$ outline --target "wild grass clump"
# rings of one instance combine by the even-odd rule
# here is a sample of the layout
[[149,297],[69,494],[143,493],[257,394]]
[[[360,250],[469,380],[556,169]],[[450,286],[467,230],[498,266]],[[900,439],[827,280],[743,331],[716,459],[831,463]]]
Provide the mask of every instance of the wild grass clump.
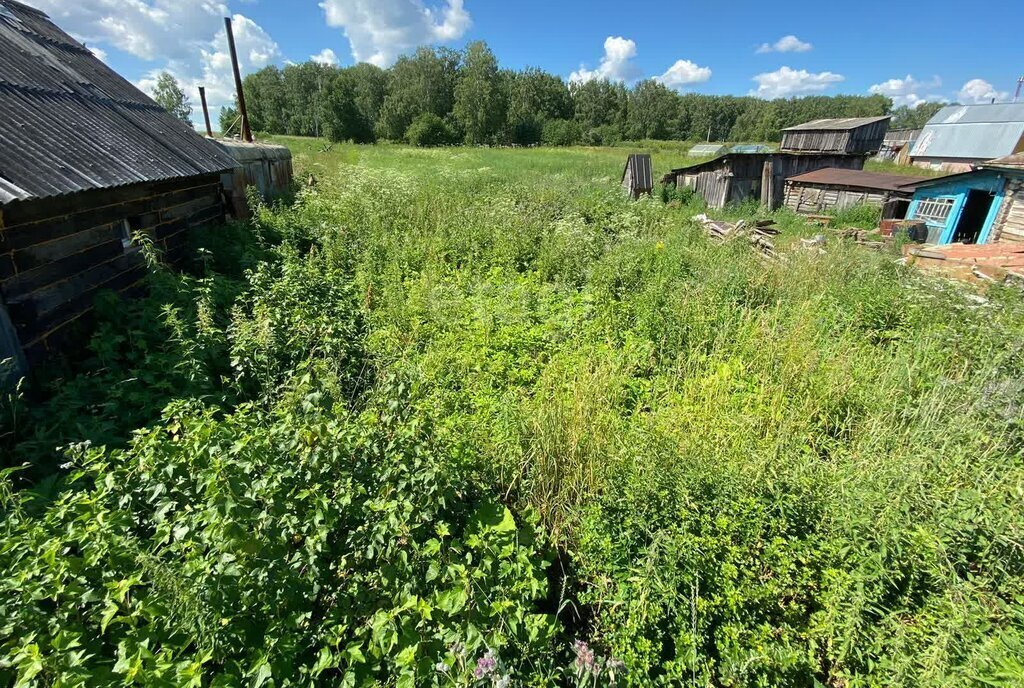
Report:
[[[160,388],[131,421],[148,428],[106,447],[71,449],[51,489],[16,494],[5,482],[2,610],[27,632],[0,631],[0,676],[50,682],[123,678],[298,684],[509,685],[937,686],[1018,685],[1024,678],[1024,570],[1020,526],[1024,521],[1024,303],[1018,290],[994,287],[981,299],[965,286],[924,278],[889,254],[831,240],[823,252],[800,250],[798,239],[822,232],[786,210],[775,213],[784,260],[768,264],[743,241],[712,244],[690,218],[703,209],[696,198],[628,200],[617,186],[623,155],[597,151],[422,149],[341,146],[327,152],[297,142],[297,163],[320,178],[290,205],[260,206],[250,227],[252,252],[211,244],[198,273],[145,300],[137,328],[84,377],[91,392],[53,398],[68,415],[89,407],[108,420],[122,407],[95,383],[149,379]],[[88,435],[65,416],[53,416],[64,444]],[[766,218],[759,208],[744,205],[717,214],[733,220]],[[123,330],[115,312],[100,320],[108,335]]]

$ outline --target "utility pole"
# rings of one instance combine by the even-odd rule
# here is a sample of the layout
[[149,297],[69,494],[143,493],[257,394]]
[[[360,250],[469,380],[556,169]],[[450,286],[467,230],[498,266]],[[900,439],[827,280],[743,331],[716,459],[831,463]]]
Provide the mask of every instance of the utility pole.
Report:
[[1022,89],[1024,89],[1024,74],[1017,80],[1017,86],[1016,91],[1013,102],[1017,103],[1021,95]]
[[241,123],[242,140],[251,143],[253,142],[244,95],[243,88],[232,27],[232,22],[230,17],[225,17],[225,25],[237,94]]
[[199,89],[200,98],[208,137],[213,138],[213,134],[206,97],[206,90],[204,86],[200,86]]

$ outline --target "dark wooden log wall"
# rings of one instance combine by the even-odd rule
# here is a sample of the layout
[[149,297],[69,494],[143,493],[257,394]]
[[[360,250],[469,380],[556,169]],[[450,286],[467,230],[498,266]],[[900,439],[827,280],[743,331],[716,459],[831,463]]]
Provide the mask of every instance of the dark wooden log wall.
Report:
[[56,352],[67,352],[69,346],[81,346],[73,326],[91,312],[96,295],[104,289],[124,293],[138,286],[146,272],[144,258],[138,247],[125,248],[121,240],[126,220],[131,233],[143,232],[150,237],[167,262],[175,266],[184,259],[189,229],[217,225],[225,220],[219,175],[198,177],[86,192],[45,200],[12,203],[0,209],[0,291],[30,365]]

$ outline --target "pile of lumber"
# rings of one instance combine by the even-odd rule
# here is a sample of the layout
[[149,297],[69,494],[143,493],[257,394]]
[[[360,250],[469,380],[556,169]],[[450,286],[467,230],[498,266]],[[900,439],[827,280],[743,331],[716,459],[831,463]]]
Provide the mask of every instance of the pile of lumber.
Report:
[[774,228],[775,220],[760,220],[750,224],[743,220],[736,223],[710,219],[706,214],[699,214],[692,219],[696,222],[701,224],[711,239],[719,243],[740,239],[745,239],[766,258],[777,261],[779,257],[772,239],[781,232]]

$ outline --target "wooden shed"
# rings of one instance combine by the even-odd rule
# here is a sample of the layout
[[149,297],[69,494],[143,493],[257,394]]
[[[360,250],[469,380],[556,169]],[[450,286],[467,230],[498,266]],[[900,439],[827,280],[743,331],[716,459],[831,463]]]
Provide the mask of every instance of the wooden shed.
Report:
[[708,162],[674,170],[664,177],[664,183],[694,189],[703,197],[711,208],[720,209],[730,204],[739,203],[752,199],[773,210],[781,207],[784,201],[785,180],[796,175],[825,168],[836,168],[862,170],[867,157],[835,154],[795,154],[783,153],[761,154],[737,154],[731,153]]
[[804,152],[833,153],[855,155],[874,155],[881,149],[891,118],[887,116],[883,117],[832,119],[817,120],[783,130],[782,152]]
[[865,204],[879,206],[882,210],[882,219],[904,219],[914,193],[914,183],[926,181],[928,178],[874,173],[858,170],[826,168],[788,178],[785,183],[785,206],[799,214],[819,214]]
[[877,156],[881,160],[892,161],[902,165],[911,165],[910,152],[913,145],[922,133],[922,129],[900,129],[896,130],[889,130],[886,134]]
[[628,192],[631,198],[637,199],[642,195],[652,193],[654,186],[652,160],[649,154],[631,154],[628,159],[622,177],[622,185]]
[[222,148],[172,116],[50,21],[44,13],[11,0],[0,0],[0,197],[0,331],[0,357],[18,360],[20,369],[52,353],[82,347],[78,325],[86,320],[99,291],[133,292],[146,273],[144,258],[132,237],[145,232],[170,264],[183,259],[189,229],[216,227],[225,217],[220,174],[232,170],[236,163]]

